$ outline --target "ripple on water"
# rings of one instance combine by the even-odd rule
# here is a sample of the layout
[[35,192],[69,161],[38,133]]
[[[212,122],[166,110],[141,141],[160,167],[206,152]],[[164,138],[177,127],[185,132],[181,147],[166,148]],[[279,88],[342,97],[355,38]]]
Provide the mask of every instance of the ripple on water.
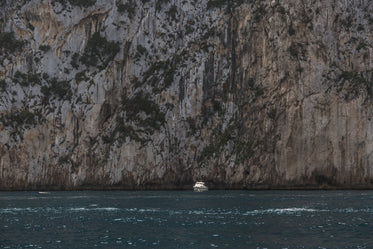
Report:
[[[17,248],[17,243],[23,247],[36,248],[38,241],[28,234],[40,236],[38,240],[43,241],[42,248],[67,248],[76,241],[68,240],[63,234],[71,236],[83,236],[81,247],[140,248],[177,248],[184,242],[184,248],[261,248],[275,246],[279,248],[286,248],[292,245],[296,248],[319,248],[319,241],[326,242],[322,246],[329,248],[337,247],[360,248],[362,235],[372,238],[371,226],[373,215],[372,202],[356,203],[353,200],[346,202],[327,197],[320,200],[318,192],[307,199],[308,191],[304,197],[293,198],[293,193],[289,193],[289,198],[278,197],[278,202],[273,200],[273,194],[268,198],[260,194],[247,198],[247,193],[235,202],[224,202],[211,191],[211,196],[206,199],[199,198],[194,201],[193,196],[187,193],[173,192],[166,194],[178,199],[180,203],[172,202],[163,196],[162,192],[156,192],[157,197],[143,198],[142,193],[136,192],[141,200],[132,202],[122,196],[134,194],[125,192],[118,197],[118,192],[92,193],[86,195],[95,197],[88,200],[84,197],[77,197],[53,200],[39,197],[36,201],[16,201],[0,202],[4,206],[0,207],[0,236],[5,235],[12,238],[7,248]],[[304,237],[310,233],[318,239],[305,242]],[[52,234],[48,231],[58,231],[60,234]],[[345,234],[347,235],[344,241],[340,238]],[[17,235],[13,234],[16,228],[19,232]],[[178,233],[168,233],[172,229]],[[48,232],[41,232],[44,227]],[[300,231],[299,236],[292,236]],[[255,197],[261,201],[251,200]],[[235,191],[231,196],[237,196]],[[202,233],[204,237],[197,237]],[[193,235],[198,235],[194,240]]]

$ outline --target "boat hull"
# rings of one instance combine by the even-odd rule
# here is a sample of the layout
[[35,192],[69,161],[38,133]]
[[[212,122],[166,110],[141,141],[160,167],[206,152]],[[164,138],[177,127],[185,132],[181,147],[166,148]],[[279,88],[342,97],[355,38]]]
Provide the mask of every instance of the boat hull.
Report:
[[194,187],[194,191],[197,192],[201,192],[208,191],[208,188],[206,187]]

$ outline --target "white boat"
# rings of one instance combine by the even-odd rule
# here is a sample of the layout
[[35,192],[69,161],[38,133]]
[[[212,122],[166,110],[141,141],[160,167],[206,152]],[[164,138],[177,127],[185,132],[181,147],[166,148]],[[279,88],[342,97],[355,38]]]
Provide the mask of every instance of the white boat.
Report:
[[194,186],[193,187],[195,192],[200,192],[207,191],[208,189],[208,188],[205,184],[204,182],[196,182]]

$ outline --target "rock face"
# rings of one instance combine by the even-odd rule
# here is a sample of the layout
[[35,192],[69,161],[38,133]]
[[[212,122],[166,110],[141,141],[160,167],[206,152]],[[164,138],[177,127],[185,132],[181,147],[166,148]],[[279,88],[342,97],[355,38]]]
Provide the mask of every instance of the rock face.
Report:
[[32,0],[14,1],[6,0],[1,3],[0,24],[0,189],[81,189],[85,188],[162,189],[191,188],[194,181],[202,179],[215,188],[306,187],[332,186],[343,187],[373,187],[373,5],[370,0],[330,1],[188,0],[87,0]]

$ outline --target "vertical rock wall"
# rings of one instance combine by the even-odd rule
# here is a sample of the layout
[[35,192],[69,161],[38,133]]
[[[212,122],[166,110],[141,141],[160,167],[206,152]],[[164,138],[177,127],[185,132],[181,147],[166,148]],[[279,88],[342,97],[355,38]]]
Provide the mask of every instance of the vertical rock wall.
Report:
[[373,5],[369,0],[343,1],[298,1],[210,0],[200,1],[156,0],[77,1],[73,0],[25,0],[2,2],[0,17],[0,189],[29,189],[44,188],[67,189],[93,188],[158,189],[188,188],[196,180],[203,179],[212,187],[222,188],[301,187],[371,187],[373,158],[372,75]]

